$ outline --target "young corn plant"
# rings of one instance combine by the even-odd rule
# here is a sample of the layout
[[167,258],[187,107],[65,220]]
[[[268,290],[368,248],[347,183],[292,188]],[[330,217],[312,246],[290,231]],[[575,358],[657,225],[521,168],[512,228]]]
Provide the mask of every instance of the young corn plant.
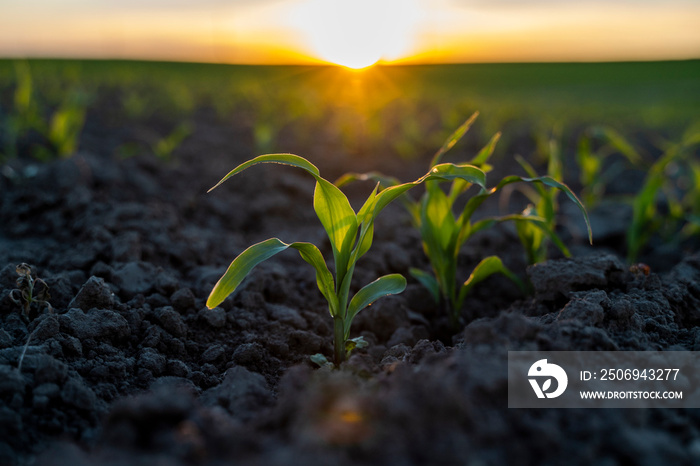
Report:
[[[632,200],[633,217],[627,231],[627,242],[628,262],[634,263],[654,233],[659,233],[669,241],[680,242],[683,238],[700,232],[700,168],[694,149],[700,145],[700,126],[696,125],[687,130],[679,143],[669,144],[660,158],[649,168],[642,188]],[[659,207],[664,202],[666,206],[666,213],[661,213]]]
[[78,147],[80,134],[84,125],[89,97],[81,92],[74,91],[68,95],[65,100],[52,116],[45,131],[46,137],[49,143],[49,147],[39,147],[35,152],[35,157],[43,161],[49,160],[54,157],[65,158],[74,154]]
[[647,245],[656,234],[668,242],[680,242],[700,232],[700,168],[694,151],[700,143],[700,127],[696,123],[687,129],[678,143],[666,143],[662,155],[652,164],[646,163],[632,143],[610,127],[591,127],[579,141],[577,159],[581,174],[581,182],[585,187],[583,193],[592,205],[599,203],[607,185],[625,169],[621,160],[603,169],[604,160],[611,155],[620,155],[633,167],[646,170],[646,176],[639,192],[632,196],[625,196],[624,200],[632,205],[633,217],[626,232],[627,260],[634,264]]
[[224,274],[214,287],[207,301],[208,308],[216,307],[235,291],[251,270],[260,263],[287,249],[294,249],[315,269],[317,286],[328,303],[329,312],[333,320],[334,346],[333,362],[338,366],[358,342],[349,338],[352,321],[359,312],[380,297],[399,293],[405,289],[406,279],[399,274],[392,274],[381,277],[362,288],[350,299],[351,282],[357,261],[369,250],[372,244],[375,219],[387,205],[413,187],[428,180],[461,178],[481,183],[478,170],[473,167],[444,164],[433,167],[428,174],[413,182],[396,185],[378,192],[378,184],[359,210],[355,212],[346,197],[339,188],[320,176],[319,170],[305,158],[289,154],[270,154],[257,157],[236,167],[214,186],[212,190],[233,176],[254,165],[265,163],[276,163],[300,168],[312,176],[316,182],[313,200],[314,209],[329,239],[333,255],[334,274],[330,271],[322,254],[316,245],[306,242],[286,243],[277,238],[271,238],[251,246],[234,259]]
[[610,127],[600,126],[595,126],[588,129],[579,139],[576,158],[580,173],[579,180],[583,187],[581,196],[585,204],[591,209],[602,201],[607,186],[625,170],[625,161],[620,159],[608,164],[606,160],[613,155],[621,155],[632,167],[642,165],[643,159],[633,145],[618,132]]
[[17,145],[20,139],[28,134],[31,130],[38,131],[42,123],[38,106],[34,97],[34,88],[32,76],[28,63],[23,61],[17,61],[15,64],[15,73],[17,84],[14,94],[13,103],[14,107],[10,113],[0,122],[4,130],[4,144],[3,153],[0,157],[0,161],[13,158],[17,156]]
[[[532,265],[547,260],[548,248],[550,240],[567,258],[571,255],[568,249],[556,232],[556,218],[559,208],[558,197],[560,190],[557,186],[548,186],[543,183],[534,183],[530,185],[521,185],[517,187],[527,198],[531,202],[521,214],[527,218],[538,217],[542,220],[534,220],[514,219],[514,223],[518,236],[525,251],[528,263]],[[563,180],[563,173],[560,146],[556,138],[550,138],[546,154],[548,158],[547,176],[554,180]],[[521,156],[516,155],[516,160],[521,166],[529,177],[534,179],[538,176],[533,166]]]
[[[491,167],[487,164],[500,135],[496,134],[484,148],[467,164],[459,165],[464,170],[471,166],[471,178],[459,177],[452,179],[438,178],[425,181],[426,190],[420,200],[416,201],[404,195],[402,202],[410,214],[413,222],[420,231],[423,249],[431,265],[432,273],[414,268],[410,270],[411,275],[427,289],[437,303],[441,303],[447,310],[452,328],[458,327],[464,300],[476,284],[497,273],[502,274],[512,280],[524,292],[525,288],[520,279],[504,265],[498,256],[489,256],[479,262],[464,282],[457,282],[457,265],[460,252],[466,241],[476,233],[501,222],[513,220],[534,223],[544,231],[553,232],[542,216],[518,214],[490,217],[473,222],[472,217],[478,207],[506,186],[518,182],[541,184],[564,191],[581,210],[588,225],[588,218],[584,207],[571,190],[565,185],[548,176],[526,178],[514,175],[505,177],[493,188],[487,189],[486,173]],[[431,168],[439,167],[443,157],[467,131],[478,114],[474,114],[448,138],[432,159]],[[393,179],[373,173],[365,175],[349,174],[342,177],[335,183],[340,185],[357,180],[370,179],[386,186],[397,182]],[[465,201],[463,197],[472,186],[478,191]],[[455,215],[457,200],[464,201],[460,214]],[[447,192],[440,187],[440,182],[452,182]]]
[[0,122],[5,128],[5,141],[4,156],[0,153],[0,159],[16,157],[18,144],[33,132],[42,137],[43,143],[34,145],[32,149],[32,156],[40,161],[45,162],[57,157],[64,158],[73,154],[78,146],[80,133],[83,127],[89,98],[86,94],[77,90],[73,90],[68,93],[61,104],[51,115],[48,119],[43,118],[44,108],[37,100],[32,77],[29,66],[26,62],[16,62],[15,66],[17,81],[17,86],[14,96],[14,110],[5,122]]
[[173,154],[178,147],[193,133],[193,126],[189,123],[180,123],[171,133],[151,144],[151,148],[156,157],[166,162],[171,162],[173,159]]

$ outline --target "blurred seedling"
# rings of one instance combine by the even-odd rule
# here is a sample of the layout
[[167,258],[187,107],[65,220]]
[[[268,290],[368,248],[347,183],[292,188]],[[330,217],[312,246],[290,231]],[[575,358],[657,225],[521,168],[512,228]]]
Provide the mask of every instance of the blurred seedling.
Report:
[[42,161],[46,161],[55,157],[64,158],[73,155],[78,148],[79,138],[81,132],[84,125],[87,107],[87,103],[89,99],[87,95],[78,91],[69,92],[65,100],[53,114],[44,131],[49,143],[49,147],[38,146],[34,152],[35,157]]
[[[542,221],[531,221],[515,218],[514,223],[518,236],[525,251],[528,264],[535,264],[547,260],[549,243],[554,244],[562,253],[566,257],[571,257],[570,252],[556,232],[557,222],[557,216],[559,208],[558,198],[561,188],[543,183],[511,185],[523,194],[528,200],[529,204],[521,214],[526,217],[539,217]],[[555,130],[555,134],[550,137],[547,144],[542,143],[541,151],[545,156],[548,163],[547,175],[550,179],[563,183],[563,170],[560,145],[558,139],[558,134]],[[538,178],[538,174],[532,165],[522,157],[516,154],[515,158],[530,178],[534,179]],[[504,209],[510,195],[504,191],[503,195],[500,200]]]
[[[16,272],[19,276],[16,281],[17,289],[11,290],[9,296],[12,301],[21,308],[21,317],[28,323],[30,320],[30,315],[33,304],[36,308],[38,313],[45,306],[49,313],[53,313],[53,308],[49,302],[50,296],[48,291],[49,287],[42,279],[33,277],[31,267],[25,263],[16,266]],[[28,335],[28,336],[19,359],[18,366],[18,371],[21,371],[22,364],[29,344],[37,328]]]
[[[301,168],[316,180],[313,202],[314,209],[329,239],[333,255],[334,274],[330,272],[323,256],[316,245],[306,242],[285,243],[277,238],[271,238],[251,246],[234,259],[226,272],[214,287],[207,301],[207,307],[214,308],[236,290],[243,280],[256,265],[289,248],[297,250],[303,259],[315,268],[317,286],[327,302],[330,314],[333,320],[334,348],[333,362],[337,367],[355,347],[365,344],[362,340],[349,338],[352,321],[357,314],[380,297],[402,292],[407,284],[405,278],[399,274],[385,275],[362,288],[349,300],[350,288],[356,263],[370,249],[373,239],[375,220],[379,214],[387,205],[413,187],[425,181],[440,179],[471,178],[472,167],[465,167],[448,164],[436,165],[424,176],[413,182],[396,185],[378,192],[378,183],[356,214],[344,193],[337,187],[319,175],[318,168],[302,157],[289,154],[270,154],[257,157],[240,165],[226,175],[212,190],[231,177],[252,166],[262,163],[275,163]],[[322,355],[315,355],[312,360],[322,366],[326,361]]]
[[37,130],[40,125],[40,121],[39,114],[36,102],[34,98],[34,87],[31,72],[28,63],[24,61],[17,61],[14,63],[15,73],[15,78],[17,83],[13,101],[14,107],[12,112],[6,116],[6,121],[3,122],[4,134],[4,153],[0,160],[12,158],[17,156],[17,144],[19,140],[31,130]]
[[[494,255],[485,258],[477,264],[466,281],[458,285],[456,276],[459,255],[463,245],[476,233],[491,227],[498,223],[510,220],[533,223],[549,234],[554,234],[544,217],[530,214],[517,214],[489,217],[473,222],[472,217],[477,208],[493,195],[500,192],[505,186],[518,182],[541,184],[564,191],[581,210],[587,223],[588,219],[585,209],[573,192],[564,184],[548,176],[526,178],[518,176],[507,176],[491,189],[486,188],[486,172],[492,168],[487,164],[500,135],[498,132],[480,152],[466,164],[458,166],[466,175],[451,180],[443,179],[425,180],[426,191],[418,202],[406,195],[401,200],[410,214],[413,222],[420,232],[424,251],[431,265],[433,274],[413,267],[410,271],[411,275],[428,289],[434,300],[446,308],[452,327],[457,328],[465,298],[476,284],[497,273],[502,274],[514,282],[525,293],[525,286],[519,278],[503,264],[500,258]],[[476,112],[448,138],[432,159],[430,166],[436,168],[443,157],[466,133],[478,115]],[[391,186],[397,180],[373,173],[363,175],[350,173],[340,178],[336,183],[341,186],[351,181],[369,179],[377,181],[384,186]],[[439,186],[442,181],[451,181],[450,189],[446,192]],[[455,205],[458,200],[463,203],[460,215],[455,215]],[[463,195],[473,186],[478,190],[465,200]]]
[[618,132],[612,128],[604,126],[595,126],[588,129],[579,139],[576,157],[577,163],[580,171],[579,180],[582,186],[581,196],[584,202],[589,208],[593,208],[601,202],[605,194],[606,187],[611,183],[627,169],[629,165],[636,167],[643,165],[644,161],[640,154],[631,143]]
[[[694,125],[687,129],[680,142],[667,144],[664,153],[649,168],[641,190],[636,195],[632,201],[633,211],[633,219],[627,230],[628,261],[634,263],[644,247],[655,233],[659,233],[666,241],[679,242],[690,236],[700,234],[700,163],[697,158],[697,148],[700,144],[700,125]],[[660,209],[665,204],[665,209]]]
[[11,158],[17,156],[17,146],[20,140],[31,132],[36,132],[44,140],[44,144],[35,144],[32,150],[32,154],[36,159],[45,162],[57,157],[68,157],[77,150],[80,133],[84,125],[86,110],[89,99],[87,95],[77,89],[73,89],[65,94],[65,98],[47,120],[42,117],[43,111],[36,98],[31,72],[28,63],[19,60],[15,65],[15,73],[17,81],[17,86],[14,96],[14,109],[4,125],[5,129],[5,158]]
[[175,128],[171,133],[151,145],[151,148],[154,154],[160,159],[167,162],[172,160],[174,151],[182,144],[184,140],[192,134],[193,128],[191,124],[187,123],[182,123]]

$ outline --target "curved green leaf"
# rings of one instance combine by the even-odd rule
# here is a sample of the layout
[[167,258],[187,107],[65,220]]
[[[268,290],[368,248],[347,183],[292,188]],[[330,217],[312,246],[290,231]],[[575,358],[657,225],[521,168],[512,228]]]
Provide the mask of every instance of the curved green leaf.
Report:
[[383,175],[379,172],[373,171],[372,172],[364,173],[363,174],[352,172],[344,174],[333,183],[335,185],[339,188],[356,181],[372,181],[380,184],[383,190],[388,187],[400,184],[399,180],[393,177]]
[[486,176],[484,172],[477,167],[465,164],[457,165],[449,163],[433,166],[430,171],[416,181],[393,186],[382,190],[377,196],[373,215],[374,219],[387,205],[410,189],[426,181],[451,181],[457,179],[462,179],[470,183],[476,184],[485,190],[486,180]]
[[502,216],[491,217],[477,221],[471,227],[471,235],[479,231],[490,228],[497,223],[500,223],[508,221],[526,221],[537,225],[541,228],[545,229],[547,226],[544,218],[535,215],[527,214],[510,214]]
[[359,290],[352,299],[348,307],[347,316],[345,323],[345,333],[347,338],[353,318],[363,309],[371,304],[379,298],[388,295],[401,293],[406,287],[407,281],[401,274],[389,274],[381,277]]
[[216,307],[235,291],[252,269],[262,262],[279,253],[289,248],[298,250],[302,258],[314,267],[316,274],[316,278],[319,289],[329,303],[332,314],[337,311],[337,299],[335,294],[333,277],[327,267],[322,255],[316,246],[310,243],[304,243],[298,242],[287,244],[276,238],[271,238],[249,247],[233,260],[225,273],[216,284],[209,296],[206,305],[210,308]]
[[261,155],[241,164],[232,170],[225,176],[214,186],[207,191],[210,192],[219,186],[229,178],[254,165],[262,163],[275,163],[297,167],[305,170],[317,179],[320,179],[320,173],[317,167],[304,158],[293,154],[267,154],[265,155]]
[[478,116],[480,112],[476,111],[456,130],[449,136],[443,145],[432,158],[430,165],[431,167],[439,164],[441,159],[447,151],[448,151],[464,136]]
[[604,126],[597,126],[592,128],[591,132],[596,136],[600,136],[607,140],[615,149],[629,160],[635,167],[642,163],[643,159],[631,143],[624,138],[620,133],[610,127]]
[[333,317],[341,312],[338,308],[338,299],[334,287],[334,279],[326,264],[325,260],[317,247],[311,243],[301,242],[294,242],[288,246],[299,251],[301,258],[314,267],[316,274],[317,285],[322,294],[326,299],[329,304],[329,309]]
[[435,277],[431,274],[422,270],[415,268],[410,268],[409,273],[420,283],[428,290],[436,303],[439,303],[440,299],[440,288],[438,282]]
[[[589,241],[592,245],[593,240],[591,227],[587,211],[582,203],[569,187],[565,184],[554,179],[548,176],[534,177],[528,178],[515,175],[511,175],[503,178],[495,187],[488,191],[487,195],[491,195],[510,183],[520,182],[541,183],[548,186],[557,188],[564,192],[577,206],[582,213],[586,224]],[[465,206],[465,213],[467,209]]]
[[471,159],[468,163],[472,165],[478,166],[486,171],[490,171],[492,167],[487,164],[488,160],[494,152],[495,147],[501,136],[501,132],[497,132],[472,160]]
[[459,312],[464,300],[469,292],[476,284],[497,273],[501,273],[516,283],[521,290],[525,290],[521,280],[512,272],[508,268],[504,266],[500,258],[496,256],[489,256],[479,262],[461,288],[459,293],[459,297],[454,312]]
[[479,186],[483,189],[486,189],[486,175],[483,170],[473,165],[465,164],[456,164],[447,163],[433,166],[428,174],[418,180],[419,182],[436,180],[439,181],[450,181],[460,179]]

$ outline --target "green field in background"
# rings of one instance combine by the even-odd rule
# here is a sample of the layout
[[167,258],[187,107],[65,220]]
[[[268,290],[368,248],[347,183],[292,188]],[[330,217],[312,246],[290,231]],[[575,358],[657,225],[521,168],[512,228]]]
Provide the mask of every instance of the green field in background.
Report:
[[[307,92],[324,85],[336,85],[344,80],[353,81],[365,79],[380,90],[390,85],[394,98],[434,98],[445,105],[472,102],[486,117],[489,108],[504,109],[523,115],[553,112],[552,118],[562,118],[561,112],[571,119],[601,119],[611,112],[611,116],[654,125],[679,122],[699,116],[700,100],[700,60],[659,62],[516,64],[474,64],[376,67],[365,71],[355,72],[340,68],[316,66],[259,66],[123,61],[77,60],[29,60],[38,88],[68,82],[82,82],[85,86],[109,85],[183,85],[199,95],[226,95],[234,87],[255,84],[291,91]],[[12,60],[0,60],[0,83],[4,88],[12,84],[14,72]]]
[[[471,113],[478,110],[481,115],[473,132],[482,143],[497,131],[503,131],[505,138],[518,134],[547,132],[556,126],[580,129],[590,125],[610,125],[626,135],[641,132],[676,140],[686,128],[700,120],[700,60],[657,62],[529,64],[473,64],[406,66],[380,66],[357,72],[330,66],[260,66],[104,60],[28,60],[35,97],[48,113],[76,89],[90,96],[88,106],[110,105],[110,110],[125,119],[158,116],[171,127],[191,117],[193,111],[210,108],[223,120],[242,121],[252,129],[261,150],[289,150],[287,145],[275,148],[276,137],[286,128],[299,136],[301,146],[313,143],[319,128],[326,128],[341,146],[354,150],[353,145],[361,145],[371,151],[383,144],[402,155],[411,156],[434,148]],[[0,60],[0,118],[13,112],[13,93],[16,86],[15,60]],[[110,92],[113,100],[102,98]]]

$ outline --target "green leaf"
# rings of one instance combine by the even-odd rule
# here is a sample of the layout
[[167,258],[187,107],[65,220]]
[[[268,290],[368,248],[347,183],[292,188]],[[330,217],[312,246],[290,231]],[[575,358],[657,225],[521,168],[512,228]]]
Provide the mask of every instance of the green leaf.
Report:
[[450,271],[456,267],[456,260],[451,253],[452,249],[448,246],[455,229],[455,224],[449,201],[438,185],[434,182],[426,185],[426,192],[422,198],[420,212],[420,232],[424,250],[429,259],[437,280],[446,296],[452,296],[451,290],[455,287],[451,285]]
[[428,174],[424,175],[419,181],[430,181],[434,180],[443,181],[450,181],[460,179],[479,186],[483,189],[486,189],[486,175],[483,170],[475,166],[467,164],[455,164],[445,163],[433,167]]
[[377,195],[373,215],[374,219],[387,205],[410,189],[426,181],[450,181],[461,178],[473,184],[477,184],[483,189],[485,189],[486,179],[485,173],[477,167],[469,165],[458,165],[447,163],[434,166],[430,171],[416,181],[393,186],[383,190]]
[[477,232],[491,227],[497,223],[500,223],[508,221],[527,221],[546,229],[546,223],[544,218],[532,215],[518,214],[510,214],[502,216],[486,218],[476,222],[471,227],[470,233],[473,234]]
[[374,221],[370,221],[365,228],[364,224],[363,227],[358,244],[358,248],[359,248],[355,257],[353,260],[357,261],[369,250],[371,246],[373,241],[374,227]]
[[344,193],[331,183],[321,177],[317,177],[317,182],[314,194],[314,208],[330,240],[333,252],[336,269],[335,273],[339,284],[343,281],[348,270],[350,259],[358,228],[357,217]]
[[444,192],[436,185],[428,185],[426,193],[423,201],[421,223],[422,236],[429,235],[437,238],[440,249],[446,250],[452,233],[455,229],[455,220],[451,208],[452,206]]
[[500,140],[501,134],[500,132],[497,132],[491,139],[484,148],[482,148],[478,154],[470,161],[467,163],[483,168],[481,169],[489,171],[492,168],[489,166],[485,166],[495,149],[496,144]]
[[365,340],[363,336],[361,336],[351,339],[347,339],[345,343],[346,354],[346,358],[348,358],[353,350],[358,349],[362,349],[368,347],[369,343]]
[[380,212],[394,200],[405,193],[410,189],[421,183],[417,181],[415,182],[406,183],[399,185],[393,186],[383,190],[379,193],[377,195],[375,202],[373,213],[373,218],[376,218]]
[[345,323],[345,333],[347,338],[353,318],[363,309],[371,304],[379,298],[388,295],[401,293],[406,287],[406,280],[401,274],[389,274],[381,277],[369,284],[365,286],[356,293],[350,302]]
[[298,250],[302,258],[314,267],[316,274],[316,278],[319,289],[329,303],[332,314],[337,311],[337,299],[335,294],[333,278],[318,248],[310,243],[295,243],[287,244],[276,238],[272,238],[250,246],[234,259],[224,274],[214,287],[208,298],[206,305],[210,308],[216,307],[235,291],[252,269],[262,262],[279,253],[289,248]]
[[557,188],[564,192],[577,206],[583,214],[586,225],[589,241],[592,245],[593,240],[589,218],[586,209],[578,198],[567,185],[547,176],[526,178],[515,175],[505,176],[493,189],[489,190],[488,195],[492,195],[493,194],[507,185],[513,183],[518,182],[541,183],[548,186]]
[[370,248],[373,240],[374,228],[374,221],[373,214],[376,197],[380,184],[378,183],[358,212],[357,217],[360,228],[360,233],[357,245],[351,260],[355,262],[365,254]]
[[339,188],[356,181],[372,181],[380,184],[383,190],[388,187],[400,184],[397,178],[387,176],[375,171],[362,174],[353,172],[344,174],[333,183],[335,185]]
[[368,197],[363,205],[358,212],[356,217],[359,224],[364,224],[368,223],[372,216],[374,206],[376,199],[377,193],[380,187],[380,183],[378,182],[373,190]]
[[422,270],[415,268],[410,268],[409,273],[420,283],[428,290],[436,303],[439,303],[440,299],[440,288],[438,283],[435,277],[431,274]]
[[332,316],[339,315],[340,311],[338,303],[338,299],[334,289],[334,280],[321,253],[316,246],[310,243],[300,242],[294,242],[288,246],[299,251],[301,258],[314,267],[316,274],[317,285],[322,294],[326,299],[329,304],[329,309]]
[[342,283],[348,270],[350,257],[357,232],[357,218],[346,196],[335,186],[320,176],[318,168],[304,158],[293,154],[269,154],[256,157],[238,166],[230,172],[209,191],[213,190],[229,178],[254,165],[262,163],[274,163],[292,166],[305,170],[316,179],[316,187],[314,193],[314,208],[331,242],[336,268],[336,273],[338,284]]
[[516,283],[521,290],[525,289],[523,285],[516,275],[511,272],[508,268],[504,266],[500,258],[496,256],[489,256],[481,261],[476,266],[469,277],[464,283],[460,289],[457,308],[453,311],[458,313],[464,300],[469,292],[476,284],[497,273],[501,273]]
[[252,166],[262,163],[273,163],[287,165],[297,167],[305,170],[317,179],[320,179],[320,174],[318,168],[303,157],[291,154],[268,154],[266,155],[262,155],[241,164],[232,170],[207,192],[210,192],[231,177]]
[[439,164],[441,159],[447,151],[448,151],[464,136],[478,116],[480,112],[476,111],[464,123],[447,138],[443,145],[433,157],[430,164],[431,167]]
[[316,364],[317,365],[321,368],[326,368],[324,367],[333,368],[334,364],[327,359],[324,355],[320,353],[317,353],[309,357],[312,363]]
[[593,133],[603,137],[605,139],[618,151],[630,161],[635,166],[642,164],[642,158],[637,151],[620,133],[609,127],[598,126],[592,129]]

